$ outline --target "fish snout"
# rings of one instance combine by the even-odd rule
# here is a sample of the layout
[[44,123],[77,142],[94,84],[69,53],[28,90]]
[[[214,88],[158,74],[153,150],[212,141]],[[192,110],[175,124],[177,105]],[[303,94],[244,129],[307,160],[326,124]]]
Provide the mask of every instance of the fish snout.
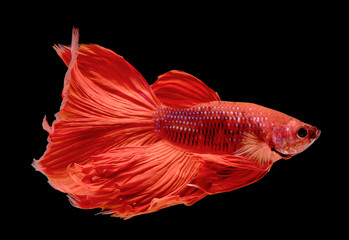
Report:
[[321,132],[322,131],[316,128],[317,127],[312,127],[311,131],[310,132],[309,137],[310,139],[314,139],[314,140],[318,138],[320,136]]

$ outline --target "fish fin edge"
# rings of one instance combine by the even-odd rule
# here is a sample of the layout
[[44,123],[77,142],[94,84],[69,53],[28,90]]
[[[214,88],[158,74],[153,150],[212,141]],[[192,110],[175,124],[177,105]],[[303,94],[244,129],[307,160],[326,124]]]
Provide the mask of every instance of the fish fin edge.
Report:
[[78,191],[69,194],[69,199],[72,205],[79,208],[86,209],[101,208],[104,214],[111,214],[115,217],[128,218],[138,215],[157,211],[163,208],[179,204],[190,205],[208,195],[199,189],[188,186],[196,175],[201,163],[194,158],[191,153],[171,145],[163,141],[160,141],[151,145],[135,147],[125,147],[117,149],[98,155],[92,157],[89,163],[82,165],[75,164],[70,167],[68,171],[74,182],[82,187],[74,189]]
[[200,80],[192,75],[181,71],[173,70],[159,76],[157,81],[151,86],[152,89],[155,93],[162,103],[169,107],[178,108],[188,108],[196,105],[202,103],[213,101],[219,101],[221,100],[217,93]]
[[260,138],[260,137],[255,134],[251,133],[245,133],[242,137],[243,142],[242,140],[241,146],[235,153],[235,155],[239,156],[243,156],[253,161],[257,162],[258,165],[262,167],[266,165],[267,166],[279,159],[281,157],[274,153],[268,144],[268,143],[261,139]]
[[210,195],[225,192],[232,191],[251,184],[259,180],[269,172],[271,165],[264,165],[263,167],[255,161],[251,161],[245,157],[230,155],[197,154],[196,156],[202,163],[199,173],[191,185],[192,187],[196,187]]
[[41,158],[33,161],[33,167],[47,176],[51,185],[58,190],[69,193],[72,189],[64,187],[69,184],[70,178],[66,170],[69,165],[75,163],[82,165],[87,162],[91,156],[116,148],[128,145],[137,146],[151,144],[159,140],[159,136],[155,131],[154,112],[161,103],[155,95],[146,81],[138,71],[121,56],[110,50],[94,44],[79,44],[79,30],[73,27],[72,41],[70,46],[57,45],[54,47],[58,54],[68,66],[64,81],[60,110],[56,115],[51,127],[44,117],[43,128],[49,133],[47,149]]

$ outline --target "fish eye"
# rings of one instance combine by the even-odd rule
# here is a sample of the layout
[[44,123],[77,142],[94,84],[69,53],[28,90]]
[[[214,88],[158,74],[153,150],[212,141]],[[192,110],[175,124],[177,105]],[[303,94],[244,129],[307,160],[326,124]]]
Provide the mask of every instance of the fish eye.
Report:
[[305,138],[307,136],[308,132],[305,128],[302,127],[298,130],[297,135],[299,138]]

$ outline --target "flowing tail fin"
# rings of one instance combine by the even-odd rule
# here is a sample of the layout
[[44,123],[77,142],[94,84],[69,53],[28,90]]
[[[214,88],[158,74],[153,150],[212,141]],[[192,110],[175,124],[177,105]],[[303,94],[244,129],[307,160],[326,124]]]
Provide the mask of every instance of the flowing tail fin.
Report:
[[136,147],[154,143],[160,141],[154,131],[155,127],[153,113],[160,102],[140,73],[120,56],[110,50],[94,44],[79,45],[78,40],[79,36],[78,30],[74,28],[71,47],[58,45],[54,47],[58,54],[69,67],[65,77],[62,95],[63,100],[59,112],[55,115],[56,119],[50,127],[45,117],[42,125],[49,134],[47,150],[39,160],[34,160],[33,167],[47,176],[51,185],[58,190],[68,193],[73,193],[76,188],[80,188],[76,182],[72,181],[67,169],[71,164],[78,164],[82,165],[89,161],[90,157],[121,147],[130,146]]

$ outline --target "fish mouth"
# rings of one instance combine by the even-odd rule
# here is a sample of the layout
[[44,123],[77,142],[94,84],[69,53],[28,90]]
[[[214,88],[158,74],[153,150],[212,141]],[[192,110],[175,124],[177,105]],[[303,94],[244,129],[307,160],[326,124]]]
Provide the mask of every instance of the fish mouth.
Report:
[[278,151],[274,148],[272,148],[271,151],[272,151],[279,155],[281,158],[285,159],[289,159],[294,155],[288,154],[290,155],[284,154]]
[[311,135],[313,136],[309,136],[312,138],[316,140],[317,139],[318,139],[321,133],[321,130],[317,129],[315,130],[317,131],[313,131],[315,132]]
[[318,129],[315,127],[313,127],[313,132],[312,130],[309,136],[310,139],[314,139],[315,140],[319,138],[321,133],[320,129]]

